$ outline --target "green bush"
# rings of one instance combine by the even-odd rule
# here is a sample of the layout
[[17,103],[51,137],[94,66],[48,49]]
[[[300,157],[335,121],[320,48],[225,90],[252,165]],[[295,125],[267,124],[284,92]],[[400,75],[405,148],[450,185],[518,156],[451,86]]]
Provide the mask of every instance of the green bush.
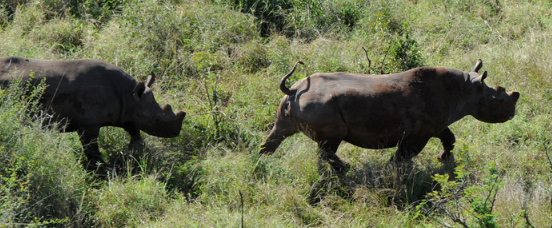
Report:
[[260,32],[261,36],[266,37],[270,36],[272,30],[281,31],[286,25],[286,18],[284,12],[287,10],[292,8],[292,4],[290,0],[212,0],[216,4],[233,7],[234,10],[238,10],[246,14],[251,14],[255,16],[258,21],[260,25]]
[[134,227],[143,225],[152,220],[154,221],[162,215],[167,205],[167,199],[165,190],[163,185],[157,181],[155,177],[150,176],[138,179],[129,178],[128,180],[114,181],[95,194],[97,198],[93,201],[95,202],[97,224],[103,227],[120,227],[129,226]]
[[[128,4],[121,13],[122,16],[111,20],[93,39],[86,41],[81,56],[100,59],[115,63],[131,73],[158,71],[160,76],[169,75],[175,80],[185,77],[199,76],[200,73],[205,73],[208,69],[214,71],[227,67],[228,55],[224,54],[228,48],[232,48],[238,43],[244,42],[256,36],[254,23],[247,16],[233,12],[222,7],[210,7],[191,1],[173,6],[169,3],[147,2],[133,2]],[[164,10],[169,7],[174,10]],[[114,40],[118,42],[110,42]]]
[[[459,182],[445,177],[446,167],[437,162],[435,156],[442,149],[438,139],[432,139],[409,167],[391,167],[386,164],[395,149],[367,150],[343,142],[337,154],[351,165],[351,170],[341,178],[320,171],[326,170],[318,161],[316,143],[300,133],[288,138],[272,156],[258,155],[259,145],[274,123],[275,112],[283,95],[278,88],[281,79],[299,59],[305,62],[290,79],[288,86],[316,72],[392,73],[423,65],[450,67],[468,71],[477,59],[483,59],[489,86],[499,85],[521,93],[514,119],[500,124],[483,123],[468,116],[450,126],[459,141],[471,146],[468,181],[459,195],[468,223],[473,226],[499,224],[550,226],[550,167],[542,153],[552,134],[550,118],[552,56],[550,3],[543,1],[458,1],[414,0],[410,1],[358,0],[259,1],[187,0],[145,1],[38,0],[34,1],[0,1],[0,56],[14,55],[48,60],[87,58],[100,59],[117,65],[142,82],[152,70],[158,77],[153,90],[160,105],[168,103],[176,110],[185,110],[187,114],[179,137],[164,139],[143,134],[146,147],[142,150],[127,149],[128,134],[119,128],[103,128],[98,140],[102,154],[111,162],[106,177],[84,172],[80,163],[82,150],[76,133],[61,134],[42,128],[45,122],[26,112],[26,106],[15,103],[26,101],[7,89],[0,96],[0,139],[0,226],[65,226],[84,227],[123,226],[176,227],[180,226],[235,227],[242,223],[240,191],[243,195],[244,226],[273,227],[397,227],[440,226],[439,220],[457,226],[441,212],[427,216],[414,208],[428,193]],[[492,213],[485,201],[488,192],[497,194]],[[496,164],[498,173],[487,172],[490,161]]]
[[41,85],[35,86],[16,81],[9,88],[1,90],[0,109],[1,122],[0,127],[0,205],[1,213],[0,222],[11,226],[17,224],[42,225],[52,225],[75,224],[79,222],[86,224],[88,209],[87,205],[83,204],[88,186],[85,182],[86,175],[82,169],[73,151],[81,147],[76,140],[69,140],[65,137],[57,134],[55,125],[44,128],[51,123],[46,115],[42,115],[38,105],[38,100],[43,88]]

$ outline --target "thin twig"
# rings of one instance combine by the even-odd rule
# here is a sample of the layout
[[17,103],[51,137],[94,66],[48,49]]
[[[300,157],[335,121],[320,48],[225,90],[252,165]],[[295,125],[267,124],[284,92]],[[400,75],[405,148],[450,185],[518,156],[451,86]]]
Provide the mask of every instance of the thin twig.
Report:
[[244,209],[243,196],[241,192],[241,190],[239,190],[239,193],[241,201],[241,210],[242,214],[241,219],[241,228],[244,228]]
[[[497,176],[494,181],[493,184],[492,188],[491,186],[491,191],[490,195],[491,194],[493,194],[493,196],[491,201],[489,202],[491,202],[490,209],[490,211],[491,215],[495,204],[495,203],[498,191],[500,186],[495,182],[499,180],[498,179],[499,177]],[[494,195],[493,192],[493,188],[497,188],[496,189],[494,193]]]
[[545,149],[544,151],[546,155],[550,165],[551,171],[552,173],[552,162],[548,153],[548,145],[545,143],[543,143],[543,145]]
[[529,208],[530,207],[526,206],[524,208],[522,217],[525,218],[526,222],[526,225],[530,227],[534,228],[536,227],[532,225],[529,219],[527,211]]
[[219,115],[220,115],[218,109],[218,95],[217,90],[218,80],[220,76],[220,71],[218,71],[215,80],[215,84],[213,88],[213,95],[214,107],[212,107],[212,109],[214,108],[214,113],[213,117],[215,124],[216,130],[215,134],[218,139],[219,133],[219,126],[220,122]]
[[368,74],[370,74],[371,68],[371,61],[369,57],[368,56],[368,52],[365,48],[364,46],[362,47],[366,55],[366,57],[369,63],[368,70]]
[[383,69],[385,61],[386,58],[390,50],[391,46],[391,43],[388,47],[388,48],[385,55],[384,56],[384,57],[381,63],[380,70],[380,74],[383,74]]
[[209,92],[207,83],[204,81],[204,84],[207,96],[208,96],[208,99],[211,110],[212,110],[213,105],[212,104]]

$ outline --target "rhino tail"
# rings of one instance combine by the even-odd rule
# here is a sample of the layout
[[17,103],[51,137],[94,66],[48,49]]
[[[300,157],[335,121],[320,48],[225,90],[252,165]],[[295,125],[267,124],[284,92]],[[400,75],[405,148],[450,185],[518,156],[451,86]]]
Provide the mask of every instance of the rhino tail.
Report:
[[285,85],[285,81],[293,74],[296,69],[298,63],[299,64],[303,65],[305,64],[301,61],[297,61],[299,62],[296,62],[292,70],[281,79],[280,88],[280,89],[283,93],[287,95],[291,95],[292,93],[289,88],[288,89]]

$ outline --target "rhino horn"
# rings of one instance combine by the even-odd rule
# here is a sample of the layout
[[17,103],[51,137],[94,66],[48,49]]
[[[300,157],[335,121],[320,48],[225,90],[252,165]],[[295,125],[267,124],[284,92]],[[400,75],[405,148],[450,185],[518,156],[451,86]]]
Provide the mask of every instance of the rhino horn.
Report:
[[[170,115],[175,113],[173,111],[171,105],[167,104],[163,106],[162,105],[162,110],[167,116],[167,114]],[[186,114],[182,111],[178,111],[180,112],[176,113],[176,116],[183,115],[181,114],[185,115]]]
[[483,64],[481,59],[478,59],[476,63],[472,69],[471,72],[477,72],[482,68]]
[[180,111],[176,113],[174,113],[171,106],[167,104],[162,107],[164,115],[175,115],[177,120],[181,122],[182,122],[186,115],[187,114],[183,111]]
[[186,114],[184,111],[178,111],[180,112],[176,113],[177,119],[182,120],[185,118]]

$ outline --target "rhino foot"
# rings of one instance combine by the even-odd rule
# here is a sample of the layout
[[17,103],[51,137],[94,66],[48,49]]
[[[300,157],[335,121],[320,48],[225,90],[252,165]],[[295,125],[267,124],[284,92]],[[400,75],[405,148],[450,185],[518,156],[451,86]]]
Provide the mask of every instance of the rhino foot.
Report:
[[343,175],[341,174],[346,174],[350,169],[351,168],[350,164],[347,163],[338,158],[338,160],[330,159],[329,158],[328,162],[334,171],[338,174]]
[[440,162],[445,164],[450,163],[454,163],[455,161],[454,156],[450,151],[442,150],[437,157]]
[[141,141],[133,141],[135,142],[130,142],[128,145],[128,149],[131,150],[139,150],[145,148],[145,142]]

